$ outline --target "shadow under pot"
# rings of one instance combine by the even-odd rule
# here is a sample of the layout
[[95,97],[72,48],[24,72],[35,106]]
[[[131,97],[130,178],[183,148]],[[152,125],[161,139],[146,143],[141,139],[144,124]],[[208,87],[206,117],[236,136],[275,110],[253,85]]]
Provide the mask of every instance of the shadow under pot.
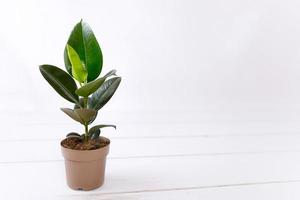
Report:
[[102,186],[104,182],[106,161],[106,157],[109,151],[110,140],[104,137],[100,137],[101,140],[106,140],[107,145],[98,149],[92,150],[76,150],[63,147],[61,141],[61,148],[65,161],[65,167],[66,173],[67,183],[69,187],[75,190],[92,190]]

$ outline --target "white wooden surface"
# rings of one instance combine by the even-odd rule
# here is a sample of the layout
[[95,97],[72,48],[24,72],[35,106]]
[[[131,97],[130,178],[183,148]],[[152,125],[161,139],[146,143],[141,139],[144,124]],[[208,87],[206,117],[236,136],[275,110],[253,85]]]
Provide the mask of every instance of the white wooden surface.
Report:
[[[0,199],[73,199],[77,200],[86,199],[184,199],[250,199],[299,199],[300,175],[300,135],[298,131],[299,125],[296,120],[279,120],[271,116],[267,119],[252,119],[246,120],[232,119],[222,116],[206,119],[191,112],[169,115],[165,113],[157,114],[154,119],[155,113],[144,113],[138,116],[128,113],[111,114],[117,119],[118,128],[116,133],[112,130],[106,129],[103,134],[112,140],[110,153],[108,159],[105,185],[99,189],[87,192],[70,190],[66,185],[63,159],[60,153],[59,141],[67,131],[81,129],[59,115],[55,118],[44,117],[35,114],[21,115],[15,118],[18,125],[12,125],[5,129],[6,134],[1,134],[0,145]],[[105,119],[113,122],[109,114]],[[24,116],[28,116],[24,122]]]
[[[257,1],[219,0],[206,1],[188,0],[116,0],[110,1],[92,0],[88,1],[54,0],[7,0],[0,3],[1,28],[0,33],[0,83],[1,87],[0,106],[0,200],[71,199],[79,200],[108,199],[118,200],[135,199],[210,200],[214,199],[245,200],[279,200],[300,199],[300,58],[299,54],[300,38],[300,5],[298,0],[261,0]],[[88,22],[95,32],[104,54],[104,73],[115,67],[124,80],[115,96],[99,113],[97,121],[103,123],[115,123],[118,127],[117,131],[107,129],[102,133],[111,139],[111,151],[108,158],[105,184],[102,188],[89,192],[72,191],[66,186],[63,160],[60,151],[59,142],[67,132],[83,130],[81,126],[68,119],[58,108],[72,106],[51,89],[40,74],[37,66],[44,63],[54,64],[63,68],[63,47],[71,29],[81,18]]]

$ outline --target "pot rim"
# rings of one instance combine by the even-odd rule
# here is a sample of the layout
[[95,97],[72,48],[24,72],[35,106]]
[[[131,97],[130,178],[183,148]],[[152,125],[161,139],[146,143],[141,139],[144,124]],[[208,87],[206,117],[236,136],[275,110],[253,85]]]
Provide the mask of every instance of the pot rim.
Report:
[[103,149],[109,146],[110,146],[110,139],[106,138],[107,137],[100,136],[100,138],[103,138],[109,142],[107,145],[96,149],[88,150],[79,150],[67,148],[62,145],[62,142],[66,139],[68,138],[64,138],[63,140],[61,140],[60,144],[61,148],[70,150],[74,151],[85,152],[89,152],[96,151],[100,149]]
[[84,162],[89,161],[100,160],[106,158],[107,154],[108,154],[110,145],[110,140],[107,138],[100,136],[100,137],[104,138],[109,141],[109,145],[108,143],[106,146],[96,149],[90,150],[78,150],[67,148],[61,145],[63,139],[60,144],[62,153],[64,158],[68,160],[75,161]]

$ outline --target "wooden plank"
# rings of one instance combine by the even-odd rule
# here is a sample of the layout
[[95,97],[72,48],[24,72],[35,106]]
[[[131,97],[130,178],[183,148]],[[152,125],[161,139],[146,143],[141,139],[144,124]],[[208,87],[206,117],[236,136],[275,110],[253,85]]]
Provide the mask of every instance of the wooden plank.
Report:
[[0,181],[1,195],[2,199],[6,199],[13,196],[25,199],[34,199],[40,197],[45,197],[54,198],[60,195],[110,194],[115,193],[133,193],[160,190],[172,190],[176,189],[212,187],[223,185],[249,184],[253,184],[265,182],[290,181],[300,181],[300,153],[287,153],[283,154],[270,154],[211,156],[193,156],[177,158],[172,157],[162,158],[141,158],[119,159],[109,159],[107,165],[106,182],[104,186],[100,189],[85,193],[71,190],[67,187],[65,183],[63,162],[26,163],[12,164],[0,164],[0,175],[1,179],[6,181]]
[[[109,157],[114,158],[141,157],[166,156],[204,155],[202,156],[211,155],[236,154],[271,153],[293,151],[300,151],[300,135],[278,135],[268,136],[254,136],[232,137],[177,137],[171,138],[167,137],[159,138],[112,138],[111,147]],[[58,140],[37,140],[33,141],[12,141],[0,142],[0,163],[11,162],[32,162],[58,160],[62,160],[59,142]]]
[[[300,130],[300,125],[297,121],[296,123],[271,121],[262,123],[263,122],[245,122],[224,121],[220,122],[209,122],[187,123],[163,123],[165,124],[157,123],[152,123],[144,122],[127,124],[123,122],[115,122],[117,125],[117,131],[108,128],[104,130],[104,133],[111,138],[126,137],[171,137],[176,136],[180,137],[197,136],[207,137],[226,136],[237,136],[260,135],[293,135],[297,134],[300,135],[299,128]],[[3,128],[0,141],[15,140],[43,140],[47,139],[52,140],[62,138],[69,132],[75,131],[76,132],[82,132],[83,128],[80,124],[74,123],[68,123],[64,124],[45,124],[23,125],[8,125]],[[108,123],[112,121],[106,121],[102,123]]]
[[90,200],[121,200],[119,199],[126,200],[138,199],[141,200],[166,200],[164,199],[173,200],[181,200],[185,199],[192,200],[197,200],[201,199],[210,200],[223,199],[238,200],[242,199],[245,200],[264,199],[281,200],[285,199],[292,200],[298,200],[300,195],[299,186],[300,188],[300,182],[289,182],[287,183],[263,183],[257,184],[235,185],[223,185],[215,187],[208,187],[196,188],[184,189],[164,190],[160,190],[145,192],[120,193],[104,194],[87,194],[67,196],[63,195],[57,198],[63,200],[83,200],[81,199]]
[[[257,135],[290,134],[300,134],[300,124],[298,120],[294,120],[287,118],[286,120],[274,118],[273,113],[269,113],[265,119],[259,115],[247,119],[243,118],[239,119],[230,117],[221,113],[207,112],[203,113],[199,111],[197,112],[160,112],[156,111],[150,112],[123,112],[115,111],[109,112],[105,109],[103,113],[101,110],[101,117],[94,123],[112,123],[117,125],[117,131],[109,129],[104,131],[109,137],[168,137],[179,136],[183,137],[188,136],[212,136]],[[55,140],[63,137],[69,132],[74,131],[83,132],[83,127],[79,124],[74,122],[58,110],[56,112],[50,113],[43,112],[31,113],[3,113],[0,114],[0,120],[5,121],[6,125],[2,127],[0,140],[33,140],[38,139],[42,140],[47,139]]]

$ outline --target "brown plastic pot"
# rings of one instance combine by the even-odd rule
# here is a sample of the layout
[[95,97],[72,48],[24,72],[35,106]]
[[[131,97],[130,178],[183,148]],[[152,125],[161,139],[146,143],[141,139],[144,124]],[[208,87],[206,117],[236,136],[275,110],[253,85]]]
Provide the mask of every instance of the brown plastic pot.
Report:
[[104,184],[106,157],[109,151],[110,141],[106,137],[101,137],[102,141],[104,139],[108,141],[108,145],[104,147],[94,150],[75,150],[66,148],[61,145],[61,149],[65,160],[65,164],[67,183],[69,187],[75,190],[92,190],[97,188]]

